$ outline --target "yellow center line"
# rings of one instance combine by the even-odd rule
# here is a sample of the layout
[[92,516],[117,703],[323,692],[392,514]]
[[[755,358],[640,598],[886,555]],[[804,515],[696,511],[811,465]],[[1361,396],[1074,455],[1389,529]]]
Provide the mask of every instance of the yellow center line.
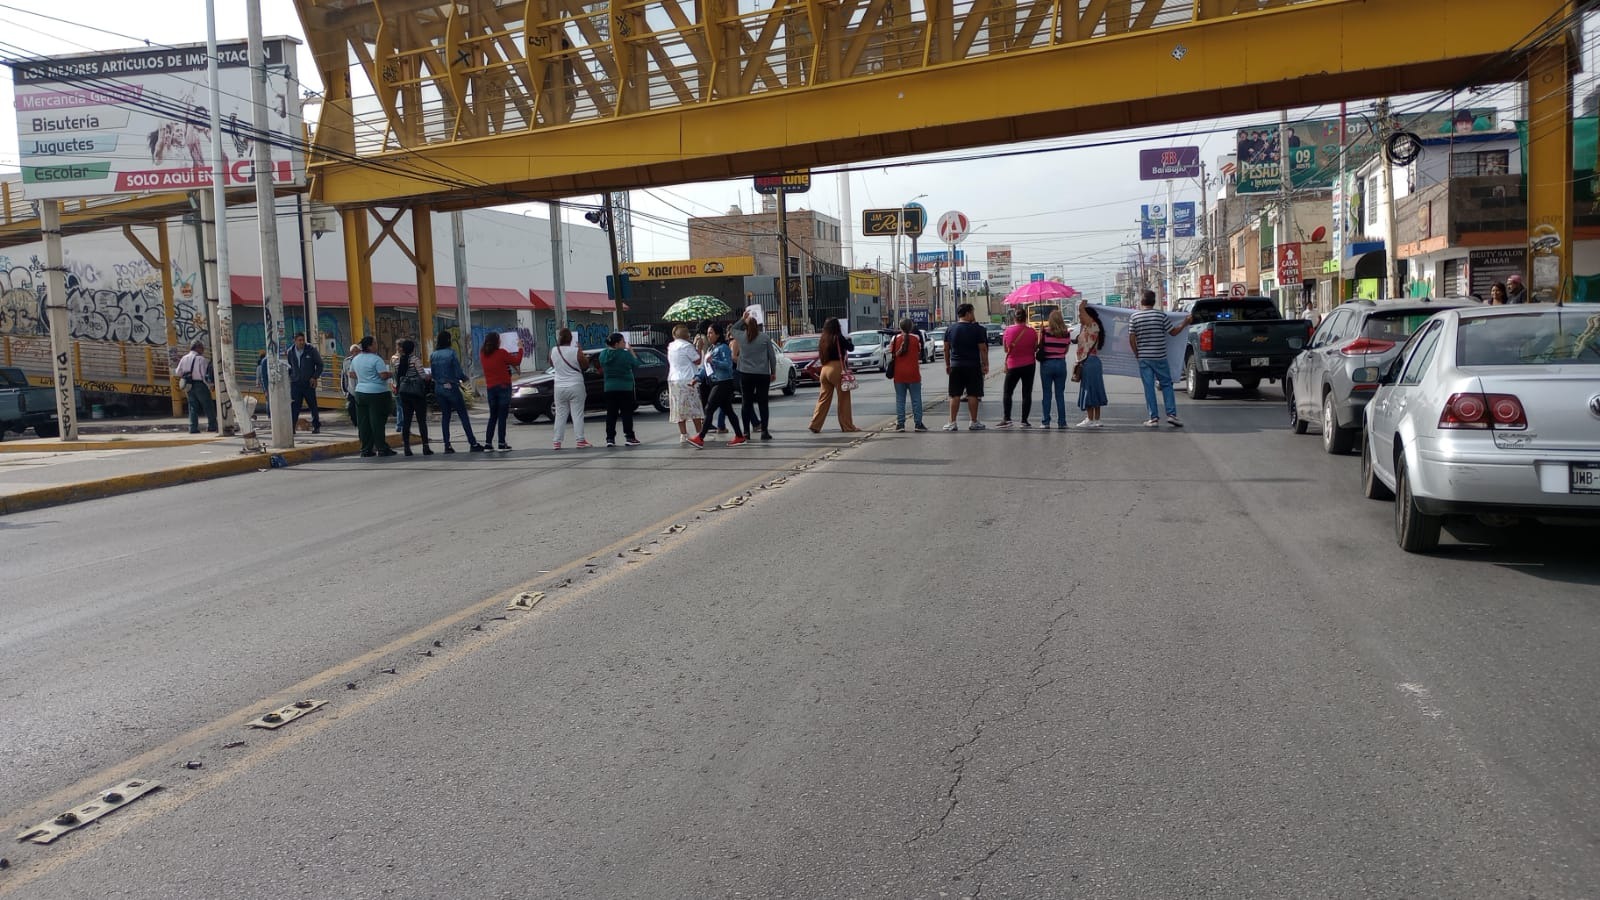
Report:
[[586,562],[611,556],[630,547],[659,541],[663,548],[642,561],[658,559],[676,544],[664,530],[732,496],[754,489],[777,473],[802,474],[843,449],[860,444],[860,437],[799,461],[785,462],[735,486],[727,488],[593,552],[416,629],[388,643],[304,679],[287,688],[210,721],[122,763],[96,773],[31,804],[22,813],[6,816],[30,824],[120,781],[139,776],[157,778],[167,762],[194,745],[245,732],[242,725],[266,710],[312,695],[315,689],[327,686],[474,617],[503,609],[519,593],[540,588],[548,594],[529,614],[512,618],[466,642],[447,646],[415,668],[370,683],[374,686],[354,695],[346,695],[323,711],[272,734],[268,742],[185,784],[168,786],[140,800],[138,805],[96,823],[93,828],[67,838],[44,859],[24,865],[0,885],[0,896],[6,896],[97,849],[138,824],[174,809],[221,786],[309,738],[419,682],[444,666],[495,644],[527,622],[562,607],[634,568],[623,563],[581,582],[563,585],[562,578],[583,568]]

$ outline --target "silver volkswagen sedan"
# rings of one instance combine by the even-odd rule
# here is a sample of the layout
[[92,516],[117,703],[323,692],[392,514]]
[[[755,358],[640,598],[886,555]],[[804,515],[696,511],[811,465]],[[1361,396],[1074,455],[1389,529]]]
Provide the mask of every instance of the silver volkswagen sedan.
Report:
[[1507,525],[1524,518],[1558,522],[1600,518],[1600,307],[1521,305],[1458,309],[1437,314],[1415,332],[1399,356],[1381,372],[1360,373],[1381,382],[1366,410],[1361,473],[1364,494],[1372,499],[1396,498],[1395,533],[1400,547],[1414,553],[1436,549],[1446,516],[1475,516],[1489,525]]

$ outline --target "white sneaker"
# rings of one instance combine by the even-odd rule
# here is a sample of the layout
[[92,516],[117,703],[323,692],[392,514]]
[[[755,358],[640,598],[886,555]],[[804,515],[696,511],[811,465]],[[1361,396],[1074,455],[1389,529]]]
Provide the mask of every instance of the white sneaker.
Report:
[[1080,428],[1086,428],[1093,427],[1093,421],[1086,417],[1080,422],[1076,423],[1075,427]]
[[955,422],[951,422],[943,426],[942,430],[948,432],[955,432],[959,430],[958,426]]
[[1099,420],[1093,420],[1085,427],[1093,429],[1098,429],[1102,428],[1102,422]]

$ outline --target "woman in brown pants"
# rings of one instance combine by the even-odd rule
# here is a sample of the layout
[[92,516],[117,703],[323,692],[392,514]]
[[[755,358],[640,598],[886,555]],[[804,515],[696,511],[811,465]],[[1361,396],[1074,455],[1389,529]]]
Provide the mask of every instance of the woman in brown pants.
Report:
[[838,318],[830,318],[824,323],[818,348],[820,394],[809,427],[813,433],[821,433],[836,391],[838,398],[838,421],[842,432],[855,432],[860,430],[853,423],[850,392],[840,390],[847,354],[853,347],[853,343],[843,334]]

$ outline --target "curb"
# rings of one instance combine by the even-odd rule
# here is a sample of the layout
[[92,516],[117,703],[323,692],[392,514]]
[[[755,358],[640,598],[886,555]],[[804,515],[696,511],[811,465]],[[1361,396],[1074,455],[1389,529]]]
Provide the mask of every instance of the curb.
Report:
[[[278,453],[242,455],[222,460],[55,486],[0,497],[0,515],[27,511],[246,473],[269,467],[272,455],[282,456],[289,466],[359,453],[360,440],[350,440]],[[397,446],[401,441],[400,434],[387,435],[390,446]]]
[[0,453],[42,453],[112,450],[160,449],[201,445],[222,439],[214,436],[196,441],[193,437],[177,438],[159,438],[148,440],[119,440],[86,441],[82,440],[66,442],[57,440],[50,444],[11,441],[0,445]]

